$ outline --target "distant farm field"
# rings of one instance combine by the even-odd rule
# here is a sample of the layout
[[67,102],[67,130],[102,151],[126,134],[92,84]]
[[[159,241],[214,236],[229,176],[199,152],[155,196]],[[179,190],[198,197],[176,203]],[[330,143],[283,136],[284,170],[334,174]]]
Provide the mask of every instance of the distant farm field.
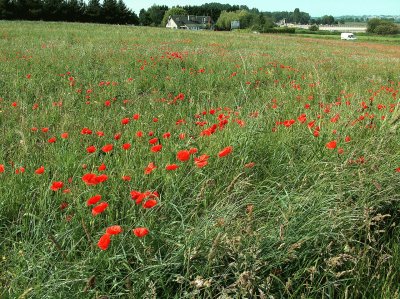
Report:
[[126,26],[30,22],[0,22],[0,298],[398,298],[400,291],[400,130],[400,45],[307,38],[292,36],[226,32],[193,32]]

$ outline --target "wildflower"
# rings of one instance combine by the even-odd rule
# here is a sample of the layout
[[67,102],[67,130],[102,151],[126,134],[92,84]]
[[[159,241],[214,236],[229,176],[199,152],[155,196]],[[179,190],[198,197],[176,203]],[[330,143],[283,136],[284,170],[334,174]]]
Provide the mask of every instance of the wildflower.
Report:
[[106,229],[106,234],[115,235],[116,235],[122,232],[122,230],[121,226],[117,225],[113,225],[115,226],[111,226]]
[[334,140],[329,142],[326,144],[326,147],[329,149],[335,149],[337,145],[337,142]]
[[177,170],[175,169],[179,168],[179,166],[175,164],[169,164],[167,165],[166,165],[165,169],[170,171]]
[[112,144],[108,144],[102,147],[102,151],[106,153],[110,152],[113,148],[113,145]]
[[39,168],[35,170],[35,174],[36,174],[40,175],[44,173],[45,169],[44,170],[44,166],[43,166],[39,167]]
[[198,157],[194,158],[194,162],[197,167],[200,168],[201,168],[207,165],[208,163],[209,156],[205,154],[202,155]]
[[51,190],[56,191],[57,191],[63,187],[63,185],[64,185],[62,181],[55,181],[57,182],[53,182],[50,188]]
[[149,209],[153,207],[157,204],[157,200],[154,199],[150,199],[148,200],[143,204],[143,208],[148,209]]
[[96,147],[94,146],[90,146],[86,148],[86,152],[89,153],[94,153],[96,151]]
[[111,240],[110,239],[110,235],[109,233],[105,233],[99,240],[97,244],[100,249],[105,250],[108,248]]
[[130,121],[130,118],[124,118],[121,120],[121,124],[123,125],[127,125]]
[[87,207],[88,206],[95,204],[101,200],[102,196],[100,195],[96,195],[91,197],[87,200],[86,205],[87,203]]
[[190,158],[190,152],[187,150],[182,150],[177,153],[177,159],[180,161],[185,162],[183,161],[188,161]]
[[151,147],[151,151],[153,152],[157,152],[161,151],[162,147],[162,145],[160,144],[158,145],[154,145],[156,146]]
[[218,155],[220,158],[228,155],[232,152],[232,146],[229,146],[220,151]]
[[150,162],[147,167],[146,167],[144,172],[145,174],[149,174],[154,170],[157,168],[153,162]]
[[150,231],[146,228],[142,227],[138,227],[138,228],[133,229],[133,233],[138,237],[140,238],[146,236],[149,232]]
[[108,203],[106,202],[102,202],[96,206],[92,209],[92,215],[95,216],[103,212],[104,212],[104,210],[108,207]]

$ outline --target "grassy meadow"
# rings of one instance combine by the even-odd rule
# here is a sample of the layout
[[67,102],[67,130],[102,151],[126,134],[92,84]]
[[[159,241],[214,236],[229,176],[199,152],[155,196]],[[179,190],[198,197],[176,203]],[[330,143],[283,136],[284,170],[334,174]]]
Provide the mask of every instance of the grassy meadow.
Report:
[[400,45],[291,36],[226,32],[190,32],[128,26],[0,21],[0,298],[399,298],[400,294],[400,58]]

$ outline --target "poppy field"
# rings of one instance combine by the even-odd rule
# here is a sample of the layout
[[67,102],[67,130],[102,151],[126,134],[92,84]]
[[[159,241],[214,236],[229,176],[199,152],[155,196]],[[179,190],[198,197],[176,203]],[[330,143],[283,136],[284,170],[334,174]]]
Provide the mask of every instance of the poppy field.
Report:
[[325,40],[292,36],[226,32],[190,32],[128,26],[1,21],[0,29],[0,298],[357,298],[394,298],[400,294],[400,226],[400,45],[357,41]]

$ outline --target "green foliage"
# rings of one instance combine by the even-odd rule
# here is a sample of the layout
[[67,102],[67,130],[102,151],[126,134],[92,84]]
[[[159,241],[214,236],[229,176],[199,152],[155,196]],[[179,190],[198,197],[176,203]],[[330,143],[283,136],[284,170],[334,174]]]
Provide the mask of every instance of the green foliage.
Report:
[[319,30],[319,26],[315,24],[314,24],[310,26],[309,26],[308,30],[313,31],[318,31]]
[[271,18],[267,17],[263,14],[254,12],[251,12],[247,10],[240,10],[236,11],[227,12],[229,11],[223,11],[220,16],[216,23],[216,27],[221,30],[230,30],[232,21],[240,21],[240,28],[244,29],[247,28],[258,31],[262,32],[266,29],[271,28],[275,26]]
[[373,19],[368,20],[367,25],[367,32],[372,33],[374,33],[380,35],[385,35],[398,34],[400,31],[400,27],[392,21],[391,21],[384,19],[373,18]]
[[177,6],[179,7],[173,7],[165,12],[161,23],[161,24],[164,28],[168,22],[169,17],[175,15],[186,15],[188,14],[186,10],[184,8]]
[[279,27],[277,28],[268,28],[263,31],[265,33],[281,33],[292,34],[296,33],[296,28],[286,27]]
[[4,19],[58,21],[81,22],[95,22],[102,23],[125,24],[138,24],[138,19],[135,13],[128,9],[123,0],[104,0],[101,5],[99,0],[89,0],[87,4],[82,0],[18,0],[14,1],[6,0],[0,0],[0,18]]

